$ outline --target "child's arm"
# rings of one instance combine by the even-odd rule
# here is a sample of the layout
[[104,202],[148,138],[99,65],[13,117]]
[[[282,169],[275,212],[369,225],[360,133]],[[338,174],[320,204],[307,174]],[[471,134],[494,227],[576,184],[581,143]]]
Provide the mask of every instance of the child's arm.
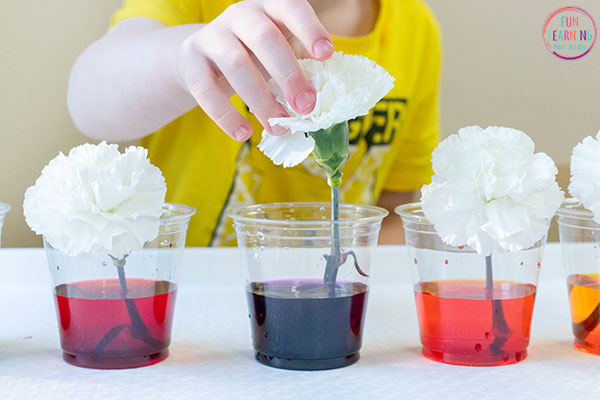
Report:
[[68,106],[75,123],[82,132],[90,137],[112,141],[121,141],[139,138],[151,133],[198,105],[228,134],[236,140],[247,140],[251,134],[251,126],[233,106],[228,99],[236,91],[267,130],[275,134],[282,133],[281,128],[271,129],[267,122],[269,118],[286,114],[283,109],[274,99],[261,72],[262,66],[282,89],[288,101],[297,112],[306,113],[313,109],[315,101],[315,89],[301,71],[288,41],[293,35],[301,42],[311,56],[318,59],[326,59],[333,53],[333,46],[330,38],[306,0],[248,0],[233,5],[210,23],[167,27],[154,19],[136,18],[125,20],[114,27],[103,37],[86,49],[76,62],[71,73],[68,95]]
[[399,205],[418,201],[419,195],[417,191],[405,192],[394,192],[384,190],[380,195],[377,205],[388,210],[389,214],[383,221],[379,235],[379,244],[387,245],[392,244],[404,244],[405,240],[404,231],[401,218],[395,213],[394,209]]

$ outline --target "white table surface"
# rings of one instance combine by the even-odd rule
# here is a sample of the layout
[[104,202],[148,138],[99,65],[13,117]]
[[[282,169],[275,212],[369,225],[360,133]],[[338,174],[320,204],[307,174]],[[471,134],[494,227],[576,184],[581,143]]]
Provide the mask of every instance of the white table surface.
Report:
[[94,370],[70,366],[62,360],[49,274],[44,253],[42,249],[0,249],[0,270],[3,282],[0,292],[0,399],[328,399],[406,399],[427,398],[578,399],[597,398],[600,394],[600,357],[581,353],[573,347],[565,281],[558,244],[547,245],[534,312],[528,358],[521,363],[499,367],[461,367],[432,362],[421,355],[414,301],[405,247],[380,246],[375,262],[360,362],[346,368],[313,372],[281,370],[264,366],[254,361],[243,286],[243,276],[236,249],[186,249],[182,266],[169,359],[153,366],[127,370]]

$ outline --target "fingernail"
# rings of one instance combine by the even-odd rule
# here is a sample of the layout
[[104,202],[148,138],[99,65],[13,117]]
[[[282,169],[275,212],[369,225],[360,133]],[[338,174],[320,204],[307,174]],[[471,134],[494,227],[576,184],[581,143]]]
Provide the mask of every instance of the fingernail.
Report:
[[234,134],[234,138],[239,141],[243,141],[247,139],[249,136],[251,132],[248,128],[244,126],[240,126],[235,130]]
[[[271,134],[277,135],[281,135],[287,132],[288,128],[285,127],[277,124],[269,124],[269,129],[270,127]],[[280,114],[274,117],[275,118],[285,118],[290,116],[287,114]]]
[[270,125],[271,131],[272,134],[277,135],[281,135],[288,131],[287,130],[289,129],[279,125]]
[[316,98],[315,94],[311,91],[306,91],[296,96],[295,101],[296,108],[299,112],[304,114],[308,113],[313,110],[315,104]]
[[325,39],[321,39],[314,45],[313,50],[314,53],[316,57],[320,59],[323,58],[330,56],[333,51],[334,47],[333,43],[330,41]]

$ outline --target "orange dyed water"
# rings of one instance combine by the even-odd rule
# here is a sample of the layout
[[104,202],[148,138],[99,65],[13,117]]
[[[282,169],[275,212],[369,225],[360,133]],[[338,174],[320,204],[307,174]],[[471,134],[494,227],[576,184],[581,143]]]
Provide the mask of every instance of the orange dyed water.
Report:
[[598,355],[600,354],[600,277],[598,273],[591,274],[576,274],[569,276],[567,280],[568,284],[569,298],[571,311],[572,327],[575,338],[575,346],[582,351]]

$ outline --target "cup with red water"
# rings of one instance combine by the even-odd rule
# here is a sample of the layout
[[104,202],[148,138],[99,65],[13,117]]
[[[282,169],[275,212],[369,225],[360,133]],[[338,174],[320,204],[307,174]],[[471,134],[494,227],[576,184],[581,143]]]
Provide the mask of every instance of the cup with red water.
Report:
[[[255,358],[261,363],[273,367],[300,370],[319,370],[343,367],[354,363],[359,359],[368,293],[369,278],[381,222],[387,214],[386,210],[371,206],[343,204],[339,205],[339,221],[331,220],[331,203],[277,203],[235,208],[230,214],[235,226],[242,263],[246,272],[246,294]],[[339,238],[338,247],[335,238]]]
[[51,273],[63,359],[69,363],[81,367],[104,369],[134,368],[158,363],[168,357],[178,280],[178,271],[185,243],[185,239],[189,220],[195,211],[192,207],[175,204],[166,204],[160,220],[159,235],[153,240],[145,243],[142,250],[135,251],[118,261],[105,252],[82,256],[69,256],[54,248],[43,240]]
[[402,218],[405,234],[409,263],[412,271],[414,290],[423,354],[432,360],[451,364],[473,366],[494,366],[516,363],[526,358],[530,336],[530,328],[545,237],[526,250],[496,254],[487,257],[465,247],[454,247],[445,244],[437,234],[433,225],[424,216],[420,202],[398,206],[395,210]]

